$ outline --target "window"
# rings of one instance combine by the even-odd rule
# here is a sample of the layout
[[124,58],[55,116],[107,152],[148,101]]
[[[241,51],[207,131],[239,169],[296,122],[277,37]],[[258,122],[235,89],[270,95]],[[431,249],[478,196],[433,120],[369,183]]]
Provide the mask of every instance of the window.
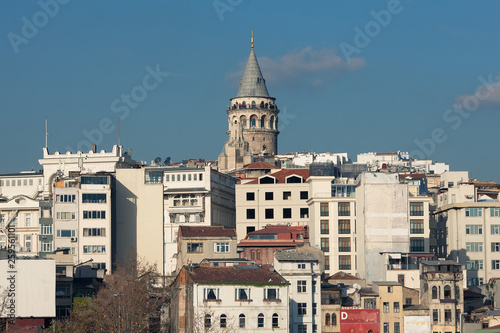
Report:
[[329,221],[327,220],[322,220],[320,221],[321,229],[321,234],[329,234]]
[[328,312],[325,316],[325,326],[329,326],[330,324],[330,315]]
[[[76,218],[76,213],[72,212],[57,212],[56,214],[56,218],[62,220],[75,220]],[[84,213],[84,219],[85,217],[85,211]]]
[[339,269],[342,270],[350,270],[351,268],[351,256],[347,255],[340,255],[339,258]]
[[300,191],[300,199],[303,200],[307,200],[308,198],[308,191]]
[[31,215],[32,214],[29,213],[25,214],[25,225],[26,227],[30,227],[31,225]]
[[309,208],[300,208],[300,218],[308,218]]
[[162,172],[160,171],[146,171],[145,176],[145,183],[148,184],[153,184],[162,183]]
[[[482,252],[483,250],[483,243],[481,242],[466,242],[466,248],[468,252]],[[492,243],[492,252],[493,250],[493,244],[495,243]]]
[[484,283],[484,279],[482,278],[467,278],[467,286],[478,286]]
[[438,297],[437,287],[435,286],[433,286],[432,289],[432,299],[437,299]]
[[425,251],[424,240],[424,238],[410,238],[410,251],[413,252],[421,252]]
[[298,269],[306,269],[306,264],[304,263],[299,263],[298,265]]
[[306,315],[307,311],[306,312],[307,308],[307,303],[297,303],[298,309],[298,315],[302,316],[305,315]]
[[398,302],[394,302],[393,312],[395,313],[399,313],[400,311],[400,303]]
[[393,293],[393,286],[388,286],[387,289],[388,293]]
[[483,268],[483,260],[468,260],[466,264],[466,269],[469,270],[482,270]]
[[493,217],[500,217],[500,208],[490,208],[490,216]]
[[321,250],[324,252],[329,252],[329,238],[321,238]]
[[500,242],[492,242],[491,245],[491,251],[494,252],[500,252]]
[[312,314],[314,317],[317,313],[317,303],[313,303],[312,306]]
[[473,207],[469,207],[465,209],[465,216],[468,217],[481,217],[482,215],[482,208]]
[[76,198],[76,196],[74,195],[56,195],[56,202],[61,203],[71,202],[75,202]]
[[187,246],[187,253],[203,253],[203,243],[188,243]]
[[52,252],[52,242],[48,241],[41,241],[41,252]]
[[272,317],[272,327],[275,328],[279,328],[279,318],[278,314],[274,313]]
[[265,218],[268,219],[273,219],[274,217],[274,209],[270,208],[266,209],[265,210]]
[[277,288],[268,288],[264,290],[264,299],[269,300],[275,300],[279,299],[279,289]]
[[451,322],[452,319],[451,310],[447,309],[445,309],[445,322]]
[[338,215],[341,216],[350,216],[350,203],[348,202],[339,202],[338,205]]
[[389,333],[389,324],[388,322],[384,322],[383,325],[383,332],[385,333]]
[[238,300],[250,300],[250,288],[236,288],[235,291],[235,299]]
[[339,234],[349,234],[351,233],[350,224],[350,220],[339,220],[338,223]]
[[494,235],[499,235],[500,233],[500,225],[496,224],[498,225],[491,225],[491,234]]
[[327,202],[323,202],[321,203],[320,204],[320,216],[329,216],[328,202],[327,204]]
[[83,231],[83,236],[87,237],[88,236],[106,236],[106,229],[104,228],[84,228]]
[[41,234],[44,235],[52,235],[52,226],[51,224],[49,225],[41,225]]
[[389,302],[383,302],[383,312],[385,313],[389,313]]
[[106,252],[106,246],[104,245],[84,245],[83,248],[83,253],[94,253],[98,254],[100,253],[105,254]]
[[298,327],[298,333],[307,333],[307,325],[305,324],[298,324],[297,329]]
[[496,270],[500,269],[500,260],[492,260],[492,270]]
[[330,263],[329,256],[327,255],[325,255],[325,270],[330,270]]
[[106,269],[106,263],[93,262],[92,265],[92,269]]
[[400,333],[400,324],[399,322],[395,322],[394,325],[394,333]]
[[79,179],[81,179],[81,184],[88,185],[90,184],[91,185],[95,184],[100,185],[105,185],[109,184],[109,177],[105,176],[83,176]]
[[246,211],[246,215],[247,219],[255,219],[255,209],[247,209]]
[[351,250],[351,239],[348,237],[340,237],[338,242],[339,244],[339,252],[350,252]]
[[57,237],[75,237],[75,230],[57,230]]
[[263,328],[264,326],[264,316],[261,312],[258,316],[258,326],[259,328]]
[[405,305],[412,305],[412,298],[406,298],[405,301]]
[[253,250],[251,250],[251,260],[255,260],[255,251]]
[[273,200],[273,192],[265,192],[265,200]]
[[245,328],[245,319],[246,319],[244,314],[240,314],[239,317],[239,328]]
[[106,203],[106,194],[92,193],[83,193],[82,196],[82,203]]
[[211,316],[210,314],[206,314],[205,317],[204,324],[205,330],[209,330],[207,329],[211,328]]
[[283,200],[291,200],[291,192],[289,191],[284,191],[283,194]]
[[221,314],[220,319],[220,328],[226,328],[227,326],[227,316],[225,314]]
[[292,218],[292,209],[290,208],[283,208],[283,217],[284,219],[288,219]]
[[298,281],[297,282],[297,292],[300,293],[305,293],[306,291],[306,280],[300,280]]
[[424,232],[424,220],[418,219],[420,220],[410,220],[410,233],[413,234],[423,234]]
[[204,300],[214,300],[219,299],[219,289],[217,288],[204,288]]
[[466,225],[466,234],[482,234],[482,225]]
[[336,326],[337,324],[337,320],[335,312],[334,314],[333,312],[331,316],[332,322],[332,326]]
[[86,219],[105,219],[106,217],[106,212],[104,211],[83,211],[83,218]]
[[434,309],[433,312],[433,322],[438,322],[439,320],[439,311],[438,309]]
[[423,202],[410,202],[410,216],[422,216],[424,215],[423,206]]
[[228,253],[229,251],[229,243],[227,242],[219,242],[215,243],[215,252],[218,253]]
[[365,298],[364,303],[364,308],[367,309],[376,309],[376,299],[374,298]]
[[262,251],[258,250],[256,252],[256,260],[260,260],[261,258],[261,252]]

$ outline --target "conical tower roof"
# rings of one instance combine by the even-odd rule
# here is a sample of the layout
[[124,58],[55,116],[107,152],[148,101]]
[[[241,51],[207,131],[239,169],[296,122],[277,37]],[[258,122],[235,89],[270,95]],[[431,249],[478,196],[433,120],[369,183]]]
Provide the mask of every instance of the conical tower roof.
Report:
[[238,92],[236,97],[270,97],[262,74],[253,48],[253,43],[252,48],[243,76],[240,80],[240,84]]

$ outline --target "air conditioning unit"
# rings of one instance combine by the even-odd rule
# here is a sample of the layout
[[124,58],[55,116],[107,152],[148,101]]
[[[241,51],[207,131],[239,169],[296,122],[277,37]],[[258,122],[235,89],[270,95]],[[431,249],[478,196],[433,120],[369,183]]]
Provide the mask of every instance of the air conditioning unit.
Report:
[[77,237],[72,237],[71,240],[71,242],[77,242]]

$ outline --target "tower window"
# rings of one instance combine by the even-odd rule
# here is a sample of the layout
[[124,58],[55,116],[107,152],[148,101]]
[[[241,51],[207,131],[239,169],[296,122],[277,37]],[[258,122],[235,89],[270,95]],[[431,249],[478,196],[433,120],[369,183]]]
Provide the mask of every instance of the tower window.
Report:
[[252,141],[255,141],[255,137],[252,137]]

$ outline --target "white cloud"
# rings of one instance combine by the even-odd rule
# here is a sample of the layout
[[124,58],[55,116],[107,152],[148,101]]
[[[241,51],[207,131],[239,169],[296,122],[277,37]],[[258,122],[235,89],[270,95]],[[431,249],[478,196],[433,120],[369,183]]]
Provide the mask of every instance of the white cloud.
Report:
[[456,104],[457,104],[466,106],[476,104],[476,107],[485,106],[496,106],[500,105],[500,74],[494,80],[491,73],[487,78],[481,76],[477,77],[481,84],[476,88],[475,93],[466,95],[458,96]]
[[[348,64],[337,54],[337,50],[332,48],[326,48],[319,50],[315,50],[311,47],[305,47],[305,48],[293,50],[282,56],[272,59],[268,57],[259,57],[258,60],[264,77],[268,83],[290,85],[294,85],[298,83],[305,84],[316,87],[326,84],[334,79],[340,72],[357,70],[365,65],[364,59],[360,58],[353,58]],[[243,74],[245,63],[239,72],[228,73],[227,77],[231,80],[239,80]]]

